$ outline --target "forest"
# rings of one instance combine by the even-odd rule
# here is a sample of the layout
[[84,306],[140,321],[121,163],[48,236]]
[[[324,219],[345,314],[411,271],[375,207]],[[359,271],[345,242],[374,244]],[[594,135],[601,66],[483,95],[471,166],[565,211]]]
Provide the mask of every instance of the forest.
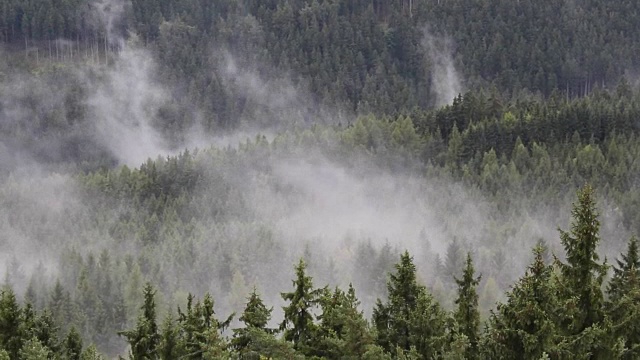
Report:
[[632,1],[570,0],[392,0],[0,0],[0,272],[0,359],[640,359],[640,258],[636,236],[640,231],[640,3]]

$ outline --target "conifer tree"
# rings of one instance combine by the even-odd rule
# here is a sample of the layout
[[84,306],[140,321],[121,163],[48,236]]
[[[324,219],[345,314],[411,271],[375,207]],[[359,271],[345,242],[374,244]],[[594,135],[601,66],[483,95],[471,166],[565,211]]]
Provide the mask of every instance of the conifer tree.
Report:
[[151,284],[147,283],[144,288],[143,292],[144,298],[144,303],[141,308],[142,311],[138,318],[135,329],[119,332],[120,335],[126,337],[131,349],[131,359],[136,360],[158,359],[158,347],[160,340],[156,318],[155,291]]
[[214,303],[212,296],[207,293],[202,302],[198,301],[193,305],[194,296],[190,293],[187,300],[186,314],[179,310],[180,344],[181,351],[184,351],[186,358],[191,359],[222,358],[227,356],[225,350],[226,344],[223,338],[221,337],[220,332],[227,328],[235,315],[233,312],[226,320],[222,322],[215,318]]
[[75,328],[76,327],[71,327],[70,331],[64,341],[63,346],[64,352],[67,360],[80,360],[81,357],[83,344],[82,343],[82,339],[80,335]]
[[319,328],[319,337],[317,349],[317,356],[329,358],[361,358],[373,344],[373,338],[370,333],[362,312],[358,310],[359,302],[355,294],[355,289],[350,285],[346,293],[337,287],[333,292],[326,290],[320,300],[320,304],[322,309],[322,314],[318,317],[320,321]]
[[0,291],[0,347],[6,350],[12,359],[17,359],[20,351],[25,340],[22,336],[23,332],[21,328],[22,320],[22,310],[18,304],[14,292],[10,287],[7,286]]
[[476,359],[477,353],[479,336],[480,318],[478,308],[478,295],[476,289],[480,281],[480,276],[475,277],[475,271],[470,253],[468,252],[465,267],[463,271],[461,279],[455,278],[458,288],[458,296],[455,301],[456,307],[454,314],[454,318],[456,322],[456,332],[463,335],[468,339],[469,345],[465,353],[467,359]]
[[560,275],[558,292],[560,297],[561,316],[559,326],[562,338],[558,346],[558,351],[578,359],[606,359],[619,357],[621,350],[621,342],[612,335],[612,325],[610,321],[604,318],[604,302],[602,290],[603,279],[607,271],[607,265],[598,261],[599,257],[596,250],[599,240],[599,229],[600,225],[596,208],[594,192],[590,185],[586,185],[577,192],[578,200],[574,205],[572,211],[573,219],[570,232],[560,231],[561,241],[565,250],[566,264],[557,259],[556,263],[560,270]]
[[245,328],[233,329],[234,335],[231,344],[235,350],[241,353],[248,347],[252,339],[251,335],[258,331],[263,332],[266,334],[271,334],[275,331],[266,327],[271,317],[272,308],[267,308],[264,304],[255,287],[250,295],[249,295],[245,309],[239,320],[245,324]]
[[165,318],[162,325],[161,329],[159,349],[159,355],[160,359],[164,360],[168,360],[178,358],[181,351],[182,350],[179,346],[179,340],[178,338],[179,334],[178,329],[174,320],[171,312],[169,312]]
[[566,262],[556,261],[561,271],[561,287],[568,309],[574,309],[568,312],[564,324],[569,333],[574,335],[595,324],[602,320],[603,295],[601,288],[607,269],[606,264],[598,263],[599,257],[596,250],[600,240],[599,235],[600,225],[596,208],[594,191],[590,185],[586,185],[577,193],[578,201],[574,205],[572,211],[573,219],[570,232],[560,230],[561,241],[565,250]]
[[417,283],[416,268],[412,258],[406,250],[401,256],[399,263],[395,265],[396,272],[389,275],[388,288],[388,301],[383,304],[379,298],[373,313],[373,322],[377,331],[377,343],[387,352],[393,354],[399,351],[409,353],[413,351],[417,352],[422,356],[430,357],[435,355],[442,347],[436,345],[444,335],[446,319],[443,311],[423,286]]
[[625,348],[623,356],[624,359],[635,359],[640,357],[640,263],[637,239],[634,237],[629,241],[626,253],[621,255],[621,259],[617,260],[617,266],[613,266],[614,274],[608,286],[607,291],[609,298],[606,304],[607,314],[610,318],[612,322],[612,332],[615,339],[622,339]]
[[313,309],[317,306],[321,290],[313,288],[312,278],[306,275],[306,264],[302,258],[295,268],[296,278],[293,282],[294,290],[291,292],[281,294],[282,298],[290,304],[284,307],[284,319],[280,326],[280,330],[284,332],[284,339],[293,343],[294,349],[300,351],[304,354],[310,351],[311,344],[316,334],[317,327],[313,320]]
[[623,296],[632,290],[632,284],[629,282],[632,277],[638,278],[640,275],[640,254],[638,248],[638,242],[637,238],[633,237],[629,240],[626,253],[621,255],[621,259],[616,260],[618,266],[613,266],[613,275],[607,287],[607,293],[609,302],[613,303],[619,300]]
[[518,359],[537,360],[541,358],[545,352],[549,353],[554,344],[557,332],[555,313],[557,309],[557,299],[551,266],[545,264],[543,247],[537,246],[534,250],[534,260],[523,277],[516,283],[508,294],[506,303],[498,305],[496,312],[492,312],[488,322],[488,328],[481,341],[480,351],[482,359]]

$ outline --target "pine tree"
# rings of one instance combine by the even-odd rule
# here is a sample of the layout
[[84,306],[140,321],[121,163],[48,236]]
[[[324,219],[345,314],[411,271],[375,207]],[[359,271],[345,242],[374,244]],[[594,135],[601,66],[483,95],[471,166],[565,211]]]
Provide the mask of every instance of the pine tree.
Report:
[[80,360],[81,357],[83,344],[82,343],[82,339],[80,335],[74,327],[72,327],[64,341],[63,346],[64,352],[67,360]]
[[158,347],[160,340],[156,318],[155,291],[150,283],[146,283],[143,291],[144,299],[144,303],[141,308],[142,312],[138,318],[135,329],[119,332],[120,335],[126,337],[131,349],[131,359],[136,360],[158,359]]
[[367,324],[362,312],[358,310],[359,302],[355,294],[355,289],[350,285],[346,293],[337,287],[333,292],[326,290],[320,300],[320,305],[323,313],[317,317],[320,321],[318,333],[319,340],[315,355],[326,358],[361,358],[368,349],[369,346],[373,345],[373,338],[369,331]]
[[388,353],[406,352],[417,351],[422,356],[430,357],[436,354],[440,347],[436,345],[439,339],[444,335],[446,322],[444,313],[432,297],[423,286],[417,283],[416,268],[412,258],[406,250],[400,257],[400,262],[395,265],[396,272],[389,275],[388,288],[388,301],[384,304],[378,299],[373,315],[373,322],[377,331],[377,343]]
[[304,354],[309,352],[317,330],[317,327],[313,320],[313,314],[312,312],[319,302],[320,290],[313,288],[312,278],[306,275],[306,265],[303,259],[301,259],[295,268],[296,278],[293,282],[294,290],[291,292],[281,294],[282,298],[290,304],[284,307],[284,319],[280,326],[280,330],[284,332],[284,339],[293,343],[294,349],[300,351]]
[[556,261],[561,271],[562,288],[568,309],[565,325],[570,334],[578,334],[585,329],[602,320],[603,314],[602,310],[603,298],[601,287],[607,270],[607,266],[598,262],[599,258],[596,249],[600,240],[599,235],[600,225],[595,203],[595,194],[590,185],[585,185],[578,193],[578,202],[574,204],[572,211],[573,220],[570,233],[560,230],[561,241],[565,251],[567,263]]
[[596,249],[599,242],[599,222],[595,202],[595,196],[592,187],[586,184],[578,193],[578,201],[574,205],[572,211],[573,218],[571,232],[560,231],[561,241],[565,249],[566,263],[556,259],[556,263],[560,270],[559,290],[562,312],[559,326],[563,337],[558,347],[559,351],[569,354],[575,358],[590,359],[605,359],[617,357],[620,353],[620,343],[612,334],[611,322],[604,318],[602,284],[607,271],[607,265],[598,262],[599,258]]
[[506,303],[498,305],[496,312],[491,314],[488,323],[488,328],[481,341],[480,351],[482,359],[518,359],[537,360],[541,358],[544,352],[550,353],[556,339],[557,332],[556,325],[557,297],[551,266],[545,264],[543,247],[537,246],[534,250],[534,260],[523,277],[516,283],[508,294]]
[[611,320],[614,339],[622,339],[625,349],[623,356],[624,359],[635,359],[640,357],[640,263],[637,238],[633,237],[629,242],[626,254],[621,254],[621,259],[617,260],[618,266],[613,266],[614,274],[608,286],[607,291],[609,298],[606,304],[607,314]]
[[639,278],[640,274],[640,254],[638,248],[638,242],[637,238],[633,237],[629,240],[626,254],[621,254],[621,259],[616,260],[618,266],[613,266],[613,275],[607,287],[607,294],[610,302],[613,303],[619,300],[623,296],[633,289],[631,288],[629,281],[631,277]]
[[240,317],[239,320],[245,324],[245,328],[233,329],[234,335],[231,344],[235,350],[241,353],[248,348],[252,340],[251,335],[257,332],[264,332],[264,335],[273,334],[273,330],[266,327],[271,317],[272,308],[266,308],[255,287],[247,300],[247,303],[243,313]]
[[454,314],[454,318],[456,322],[456,332],[463,335],[468,339],[469,345],[466,351],[466,359],[476,359],[477,353],[479,336],[480,318],[478,308],[478,295],[476,289],[480,281],[480,276],[476,278],[471,256],[468,252],[464,270],[461,279],[455,278],[458,288],[458,296],[455,301],[456,307]]
[[179,345],[179,332],[175,322],[170,311],[165,318],[162,325],[161,329],[159,349],[158,351],[160,359],[165,360],[169,360],[178,358],[182,350]]
[[23,315],[22,314],[22,310],[18,304],[13,290],[8,286],[0,291],[0,347],[6,350],[12,359],[17,359],[23,344],[27,339],[23,339],[23,329],[21,329]]

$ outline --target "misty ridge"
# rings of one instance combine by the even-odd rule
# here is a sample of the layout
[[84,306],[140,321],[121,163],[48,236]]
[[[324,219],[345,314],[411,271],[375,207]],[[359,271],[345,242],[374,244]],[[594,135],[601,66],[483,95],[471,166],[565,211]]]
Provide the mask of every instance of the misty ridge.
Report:
[[[488,321],[498,302],[505,302],[534,259],[532,248],[545,248],[545,264],[567,261],[559,229],[571,230],[577,190],[587,183],[593,184],[599,217],[599,259],[618,259],[639,226],[636,155],[640,154],[637,138],[639,92],[617,73],[632,74],[634,64],[610,65],[606,74],[589,70],[586,61],[563,63],[566,79],[546,71],[553,66],[536,65],[534,78],[513,79],[516,67],[491,75],[465,49],[469,38],[426,17],[432,4],[373,5],[349,14],[351,20],[373,19],[370,25],[346,32],[347,17],[327,2],[284,2],[274,8],[252,2],[187,2],[159,8],[151,15],[142,1],[77,1],[82,27],[65,29],[60,37],[48,38],[33,28],[18,41],[5,29],[0,72],[0,270],[21,304],[31,304],[36,311],[49,310],[61,338],[75,328],[83,341],[110,357],[134,352],[130,337],[117,333],[137,326],[147,281],[155,287],[158,318],[190,306],[189,293],[201,300],[211,293],[218,318],[238,314],[220,334],[231,338],[253,289],[274,312],[268,325],[275,328],[287,317],[282,292],[290,290],[295,266],[301,258],[316,287],[356,288],[359,312],[374,326],[378,300],[390,296],[389,279],[405,250],[413,256],[417,280],[445,311],[455,311],[458,287],[468,254],[481,277],[476,285],[480,318]],[[437,7],[436,12],[450,14],[449,8]],[[398,21],[412,17],[404,28]]]

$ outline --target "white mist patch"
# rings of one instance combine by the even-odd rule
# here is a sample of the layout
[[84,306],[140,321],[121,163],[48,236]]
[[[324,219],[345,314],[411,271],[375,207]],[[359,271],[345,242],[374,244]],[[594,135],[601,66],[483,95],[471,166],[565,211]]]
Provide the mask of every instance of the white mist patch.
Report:
[[[267,187],[264,181],[252,184],[254,191],[251,198],[259,218],[268,223],[273,222],[277,230],[288,246],[299,247],[306,241],[313,241],[330,253],[354,244],[344,244],[350,239],[370,241],[378,247],[387,243],[419,254],[424,248],[443,251],[453,236],[468,236],[471,241],[478,239],[482,234],[480,230],[483,219],[482,204],[471,200],[462,189],[454,186],[448,191],[421,178],[404,175],[395,175],[380,171],[374,171],[364,174],[324,160],[291,159],[275,163],[272,167],[272,180]],[[445,215],[450,213],[447,207],[453,207],[458,213],[456,217]],[[457,223],[462,221],[467,225],[466,229]],[[443,197],[448,192],[452,195]]]
[[453,52],[451,40],[446,37],[437,37],[432,34],[425,27],[422,44],[432,63],[432,91],[436,97],[436,106],[443,106],[451,103],[455,97],[463,91],[462,83],[459,75],[455,67],[452,54]]
[[[35,268],[42,265],[46,267],[49,275],[57,274],[57,257],[68,242],[76,242],[78,234],[72,234],[68,232],[72,225],[82,224],[87,209],[81,203],[70,176],[51,173],[47,175],[32,168],[28,172],[8,177],[0,188],[0,272],[11,267],[15,258],[27,280]],[[21,291],[26,287],[27,283],[13,283]]]
[[162,136],[153,126],[153,121],[156,116],[161,105],[168,100],[168,93],[163,87],[152,80],[155,65],[150,55],[145,51],[125,47],[119,54],[114,67],[108,70],[106,77],[96,84],[95,89],[88,101],[89,107],[95,120],[97,140],[107,147],[116,157],[120,163],[135,166],[139,165],[148,159],[168,153],[166,143]]
[[270,84],[260,76],[254,72],[248,69],[240,68],[235,60],[228,52],[225,56],[226,65],[223,74],[226,81],[231,85],[239,89],[241,95],[249,98],[259,104],[267,107],[272,110],[285,109],[292,107],[300,106],[302,102],[297,89],[284,78],[281,78],[277,84]]

